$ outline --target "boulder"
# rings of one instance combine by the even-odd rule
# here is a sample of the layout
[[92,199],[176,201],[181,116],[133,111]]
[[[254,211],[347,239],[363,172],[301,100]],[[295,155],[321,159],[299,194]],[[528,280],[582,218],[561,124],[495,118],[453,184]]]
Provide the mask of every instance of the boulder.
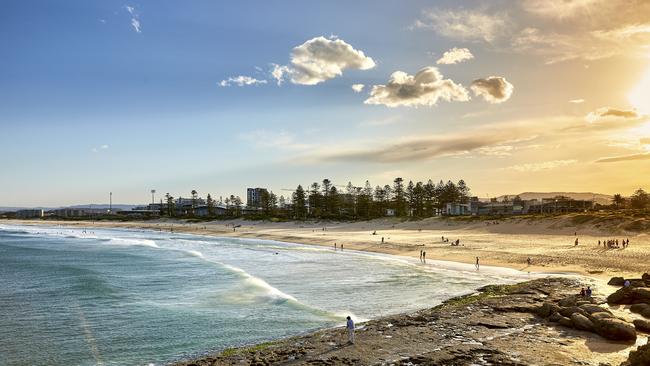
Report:
[[614,318],[614,315],[608,312],[602,311],[604,312],[597,312],[590,314],[589,318],[593,321],[597,319],[610,318]]
[[633,322],[634,325],[637,330],[642,331],[646,333],[650,333],[650,321],[641,319],[635,319]]
[[630,312],[638,313],[647,318],[650,318],[650,305],[645,303],[641,303],[637,304],[633,304],[630,308]]
[[613,277],[609,280],[608,285],[617,286],[623,286],[625,281],[626,280],[622,277]]
[[561,309],[556,304],[548,302],[545,302],[537,309],[536,313],[540,316],[544,318],[548,317],[552,314],[557,312]]
[[593,304],[583,304],[585,305],[580,305],[579,308],[583,311],[589,314],[591,314],[601,312],[609,312],[609,310],[603,308],[597,305]]
[[571,306],[573,307],[564,307],[560,308],[559,312],[562,316],[567,317],[571,317],[572,314],[577,313],[582,313],[582,310],[579,308],[575,306]]
[[574,326],[574,324],[570,318],[565,317],[561,316],[558,322],[558,324],[569,328],[573,328]]
[[622,363],[621,366],[645,366],[650,365],[650,344],[646,344],[646,345],[638,347],[637,350],[630,352],[628,360]]
[[649,273],[645,273],[642,275],[642,279],[645,281],[650,281],[650,275]]
[[562,299],[557,304],[561,307],[567,307],[576,306],[576,302],[578,301],[578,298],[582,299],[584,298],[578,295],[572,295]]
[[596,333],[607,339],[621,341],[632,341],[636,340],[636,331],[633,325],[617,318],[601,318],[594,322],[594,328]]
[[563,318],[558,312],[554,312],[553,314],[549,316],[548,320],[552,322],[559,322],[559,320]]
[[571,320],[573,324],[573,326],[577,329],[593,332],[594,330],[594,325],[592,321],[590,319],[583,315],[578,313],[575,313],[571,315]]
[[640,287],[624,287],[609,295],[607,299],[608,303],[615,304],[627,304],[646,303],[650,303],[650,288]]

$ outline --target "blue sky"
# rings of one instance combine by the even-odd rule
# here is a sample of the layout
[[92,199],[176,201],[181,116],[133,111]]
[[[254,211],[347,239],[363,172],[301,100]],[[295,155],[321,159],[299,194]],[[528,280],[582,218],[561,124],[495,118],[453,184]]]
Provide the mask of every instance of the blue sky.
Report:
[[[463,179],[481,196],[532,190],[629,191],[642,183],[640,178],[608,181],[606,177],[639,168],[647,170],[646,147],[639,138],[650,134],[643,102],[630,102],[629,94],[648,67],[649,30],[629,26],[650,24],[642,1],[632,16],[615,19],[592,13],[603,6],[596,0],[557,2],[565,8],[547,8],[543,1],[498,1],[482,5],[469,1],[262,2],[166,1],[5,1],[0,18],[0,154],[0,205],[55,205],[104,201],[110,190],[118,202],[144,202],[152,188],[178,196],[197,188],[200,194],[244,196],[246,186],[267,186],[276,191],[329,178],[339,184],[388,183],[397,175],[410,179]],[[428,66],[421,75],[451,82],[413,90],[412,79],[394,80],[395,94],[385,87],[396,70],[411,78]],[[453,63],[438,63],[444,52],[465,48],[473,57]],[[221,81],[244,76],[260,84],[219,86]],[[281,86],[270,73],[274,64],[287,67]],[[315,63],[318,69],[307,85],[304,67]],[[353,92],[352,84],[364,84],[363,92]],[[612,54],[597,51],[612,49],[610,41],[619,45]],[[307,52],[302,61],[291,61],[301,51]],[[589,22],[583,22],[580,11],[589,11]],[[580,134],[566,133],[586,123]],[[334,64],[341,74],[326,72]],[[623,158],[615,162],[598,162],[609,158]],[[610,109],[634,114],[606,113]],[[318,50],[330,52],[324,60]]]

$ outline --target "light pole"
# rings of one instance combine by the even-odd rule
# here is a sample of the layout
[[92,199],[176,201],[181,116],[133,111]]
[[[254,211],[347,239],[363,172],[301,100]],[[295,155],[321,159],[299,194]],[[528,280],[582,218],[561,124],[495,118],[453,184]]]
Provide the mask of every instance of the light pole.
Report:
[[109,192],[109,214],[112,214],[112,192]]
[[156,190],[154,189],[151,190],[152,200],[152,206],[154,205],[155,199],[154,201],[154,196],[156,192]]

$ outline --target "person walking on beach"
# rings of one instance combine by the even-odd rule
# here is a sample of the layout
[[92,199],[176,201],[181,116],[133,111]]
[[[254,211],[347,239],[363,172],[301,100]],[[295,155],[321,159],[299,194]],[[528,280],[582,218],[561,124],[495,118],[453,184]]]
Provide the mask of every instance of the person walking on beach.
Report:
[[426,251],[423,251],[422,254],[422,259],[423,263],[426,263]]
[[381,242],[383,245],[384,241],[384,237],[381,238]]
[[527,261],[528,266],[531,266],[531,261],[532,263],[530,256],[529,258],[528,256]]
[[574,246],[578,246],[579,240],[578,242],[578,237],[577,239],[576,237]]
[[355,326],[354,322],[349,315],[348,317],[347,315],[347,322],[346,327],[348,335],[348,343],[350,344],[354,344],[355,342],[354,336]]
[[479,259],[478,255],[476,258],[476,262],[475,266],[478,271],[480,267]]
[[423,255],[423,250],[420,250],[420,254],[419,257],[420,261],[422,261]]
[[335,241],[334,246],[335,252],[337,249],[337,244]]

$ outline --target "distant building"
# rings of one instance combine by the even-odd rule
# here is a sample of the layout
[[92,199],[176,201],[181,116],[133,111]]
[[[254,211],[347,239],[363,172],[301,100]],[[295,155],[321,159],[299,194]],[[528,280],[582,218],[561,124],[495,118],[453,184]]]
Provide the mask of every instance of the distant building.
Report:
[[48,212],[51,216],[60,217],[80,217],[100,215],[105,215],[110,211],[107,209],[103,209],[81,208],[62,208],[60,209],[56,209]]
[[247,201],[246,206],[249,208],[261,208],[262,204],[261,200],[264,193],[268,194],[268,190],[264,188],[248,188],[247,191]]
[[396,214],[396,213],[395,209],[389,208],[388,207],[385,211],[385,215],[388,216],[395,216]]
[[446,206],[444,213],[445,215],[454,216],[470,215],[472,213],[470,204],[454,203],[447,203]]
[[44,211],[41,209],[26,209],[24,210],[20,210],[16,211],[15,216],[17,218],[21,219],[38,218],[42,218],[44,215]]

